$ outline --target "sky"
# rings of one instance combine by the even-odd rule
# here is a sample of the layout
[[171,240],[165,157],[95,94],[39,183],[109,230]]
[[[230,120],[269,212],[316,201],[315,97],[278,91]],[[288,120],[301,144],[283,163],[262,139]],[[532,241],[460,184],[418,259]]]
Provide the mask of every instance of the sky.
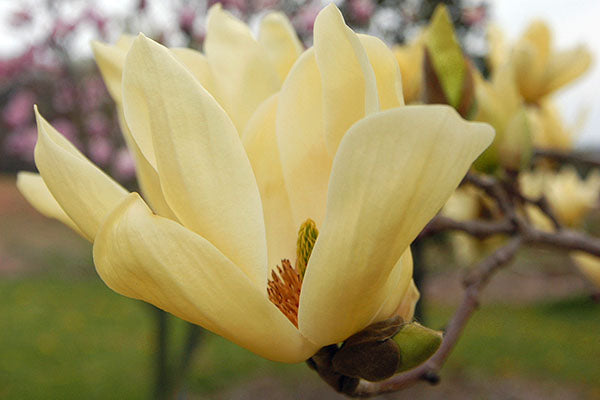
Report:
[[[554,40],[559,48],[567,48],[580,44],[585,44],[594,56],[594,62],[588,73],[577,81],[558,93],[556,100],[559,105],[561,113],[567,124],[573,126],[585,115],[578,142],[579,147],[600,147],[600,61],[600,25],[597,20],[600,15],[600,0],[490,0],[492,14],[491,18],[506,34],[509,41],[514,41],[524,30],[530,21],[536,18],[546,20],[554,31]],[[0,24],[0,55],[13,54],[25,44],[48,28],[50,22],[40,21],[26,37],[15,37],[3,20]],[[135,0],[94,0],[100,10],[110,10],[110,14],[122,14],[131,9]],[[6,18],[10,11],[23,4],[32,4],[30,0],[0,0],[0,18]],[[79,46],[84,56],[87,52],[90,37],[82,35]],[[174,17],[155,9],[155,17],[164,19],[165,25]]]

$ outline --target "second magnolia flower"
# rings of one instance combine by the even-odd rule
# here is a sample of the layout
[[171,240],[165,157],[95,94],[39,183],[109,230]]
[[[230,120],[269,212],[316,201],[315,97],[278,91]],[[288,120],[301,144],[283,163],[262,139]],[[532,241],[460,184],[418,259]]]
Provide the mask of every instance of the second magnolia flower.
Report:
[[[271,39],[256,42],[247,27],[217,7],[209,13],[205,53],[168,49],[141,35],[113,47],[96,45],[96,54],[104,76],[121,113],[123,133],[135,157],[144,200],[135,193],[128,193],[88,161],[38,114],[39,137],[35,156],[41,176],[20,175],[19,188],[41,212],[64,221],[94,243],[94,261],[101,278],[116,292],[151,303],[182,318],[202,326],[262,356],[278,361],[297,362],[309,358],[322,346],[340,342],[372,323],[397,315],[410,320],[418,294],[412,282],[412,263],[409,245],[450,196],[474,160],[491,142],[494,130],[486,124],[465,122],[453,109],[445,106],[404,106],[399,69],[393,54],[378,38],[356,34],[346,26],[338,9],[333,4],[323,9],[315,21],[314,46],[298,55],[297,40],[283,16],[271,16]],[[295,256],[297,228],[311,218],[320,231],[307,264],[299,300],[297,326],[268,299],[267,282],[274,267]]]

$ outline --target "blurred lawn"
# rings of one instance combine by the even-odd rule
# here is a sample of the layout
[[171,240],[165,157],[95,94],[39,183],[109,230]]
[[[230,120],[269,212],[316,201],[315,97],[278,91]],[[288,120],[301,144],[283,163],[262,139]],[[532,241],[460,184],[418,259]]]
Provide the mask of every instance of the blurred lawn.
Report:
[[[0,314],[3,322],[0,333],[0,397],[24,399],[55,398],[67,399],[86,398],[148,398],[151,394],[153,373],[151,366],[153,349],[152,318],[149,307],[111,292],[95,277],[62,277],[52,275],[0,281]],[[531,378],[571,384],[587,388],[589,393],[600,394],[600,317],[600,306],[584,298],[576,298],[567,301],[522,307],[503,305],[488,305],[476,314],[451,359],[445,373],[460,372],[476,378],[493,376]],[[220,391],[242,382],[266,376],[273,376],[285,384],[293,384],[313,374],[304,365],[281,365],[263,360],[214,335],[207,335],[195,360],[190,381],[190,391],[200,394]],[[453,309],[441,306],[432,306],[428,308],[431,326],[442,327]]]

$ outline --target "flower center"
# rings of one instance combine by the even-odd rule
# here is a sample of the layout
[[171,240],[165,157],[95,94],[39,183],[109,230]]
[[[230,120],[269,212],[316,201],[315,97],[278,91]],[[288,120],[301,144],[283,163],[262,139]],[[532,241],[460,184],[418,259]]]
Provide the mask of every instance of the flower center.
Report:
[[277,270],[273,270],[267,285],[267,290],[270,301],[298,328],[298,312],[301,288],[302,284],[302,277],[298,272],[291,264],[289,260],[283,259],[280,266],[277,266]]
[[298,313],[301,289],[303,279],[310,256],[318,235],[316,224],[313,220],[307,219],[301,226],[298,232],[296,262],[294,267],[288,259],[282,259],[281,266],[277,266],[277,270],[273,270],[267,284],[267,289],[269,300],[298,328]]

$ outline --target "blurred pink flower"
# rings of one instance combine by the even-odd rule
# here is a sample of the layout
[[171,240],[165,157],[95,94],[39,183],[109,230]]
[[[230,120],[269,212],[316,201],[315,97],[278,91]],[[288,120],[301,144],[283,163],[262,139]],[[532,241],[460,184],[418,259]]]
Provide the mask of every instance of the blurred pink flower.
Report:
[[23,73],[26,69],[31,68],[34,63],[36,47],[35,46],[31,46],[23,53],[21,55],[11,59],[5,60],[0,60],[0,82],[10,79],[14,75],[18,73]]
[[9,133],[4,140],[4,150],[8,155],[15,156],[24,161],[29,162],[33,162],[34,154],[34,149],[37,139],[37,129],[35,125],[31,125],[26,128]]
[[89,140],[88,145],[88,153],[92,161],[102,166],[106,165],[111,158],[113,151],[112,144],[107,138],[103,137],[94,137]]
[[94,137],[104,137],[108,136],[110,127],[109,126],[110,124],[107,117],[101,112],[93,112],[90,116],[86,118],[85,122],[86,128],[86,133]]
[[349,3],[349,8],[351,15],[354,20],[360,24],[364,24],[368,22],[372,15],[375,9],[375,3],[371,0],[351,0]]
[[12,95],[9,100],[2,113],[2,117],[4,121],[9,127],[14,128],[19,127],[31,121],[33,114],[33,106],[36,100],[36,94],[27,89],[21,89]]
[[318,2],[312,2],[306,6],[301,9],[294,17],[292,21],[294,26],[301,36],[303,36],[312,33],[315,19],[321,8],[321,4]]
[[196,18],[196,12],[195,8],[190,5],[185,5],[180,11],[178,19],[179,19],[179,26],[182,31],[191,37],[193,35],[194,27],[194,22]]
[[33,18],[31,13],[28,10],[22,9],[13,13],[10,19],[10,23],[12,26],[17,28],[22,27],[32,21]]
[[77,129],[73,123],[67,119],[61,117],[50,121],[51,125],[70,141],[78,148],[81,150],[82,146],[77,136]]
[[82,91],[83,97],[81,100],[81,105],[84,110],[87,111],[97,110],[102,104],[108,100],[108,93],[102,80],[99,76],[90,76],[84,80],[83,85]]
[[75,24],[66,22],[61,19],[57,19],[54,23],[54,25],[50,34],[50,40],[56,41],[62,39],[69,34],[75,30],[76,26]]
[[113,164],[113,173],[116,178],[123,181],[127,181],[133,179],[135,176],[135,163],[129,151],[125,148],[120,148],[116,154]]
[[101,15],[96,9],[92,8],[87,8],[82,15],[82,20],[91,22],[95,25],[97,30],[102,33],[105,33],[108,20],[105,16]]
[[55,110],[61,113],[65,113],[71,111],[75,105],[76,95],[76,90],[72,83],[68,80],[64,80],[64,81],[58,84],[53,96],[52,101],[52,105]]

